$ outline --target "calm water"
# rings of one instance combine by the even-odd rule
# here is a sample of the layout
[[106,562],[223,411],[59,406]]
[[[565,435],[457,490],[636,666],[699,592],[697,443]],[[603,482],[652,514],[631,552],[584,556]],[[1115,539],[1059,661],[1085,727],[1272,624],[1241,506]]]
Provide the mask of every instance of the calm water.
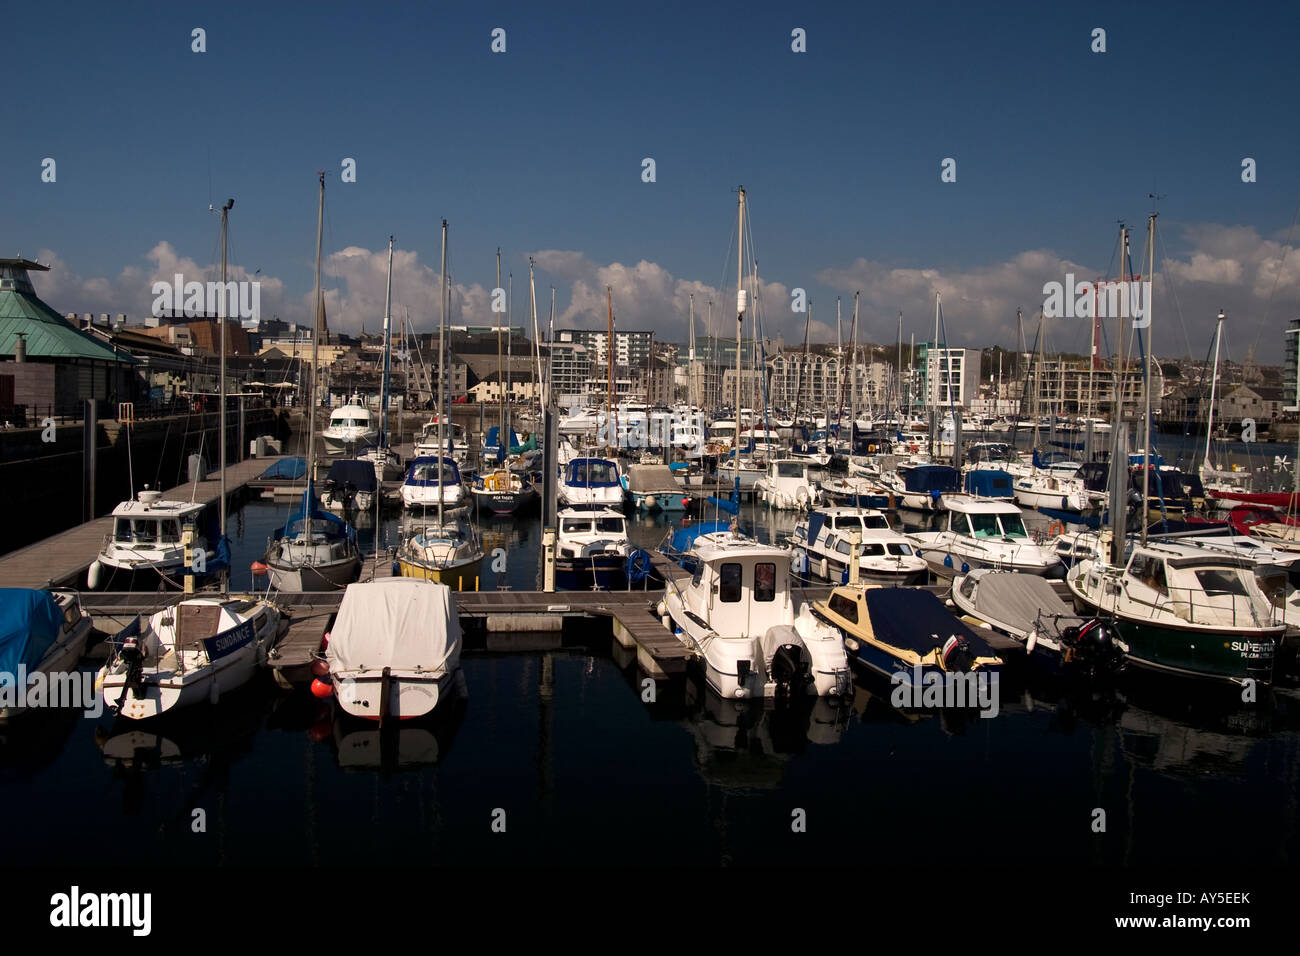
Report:
[[[1003,683],[998,717],[951,714],[901,714],[889,705],[887,685],[861,676],[850,706],[740,707],[703,691],[690,679],[660,686],[655,703],[643,703],[639,678],[601,624],[585,624],[530,651],[468,653],[464,659],[465,699],[384,741],[367,726],[333,723],[329,706],[303,692],[282,692],[267,678],[239,693],[151,728],[44,713],[0,733],[0,805],[14,820],[60,819],[60,827],[12,827],[6,836],[12,856],[56,863],[313,864],[589,864],[850,863],[867,851],[863,838],[911,863],[941,850],[965,863],[1293,863],[1300,858],[1300,701],[1288,691],[1252,706],[1191,694],[1182,683],[1124,683],[1119,693],[1097,694],[1052,683]],[[485,522],[487,546],[507,549],[508,571],[483,586],[534,587],[540,536],[535,518]],[[236,566],[242,576],[289,505],[256,501],[234,521]],[[634,536],[643,546],[656,545],[668,529],[662,520],[633,518]],[[790,530],[793,515],[757,521],[760,536]],[[1107,833],[1091,832],[1093,808],[1107,810]],[[195,808],[206,811],[207,834],[190,830]],[[790,829],[794,810],[806,811],[807,832]],[[491,828],[496,809],[505,810],[506,833]]]

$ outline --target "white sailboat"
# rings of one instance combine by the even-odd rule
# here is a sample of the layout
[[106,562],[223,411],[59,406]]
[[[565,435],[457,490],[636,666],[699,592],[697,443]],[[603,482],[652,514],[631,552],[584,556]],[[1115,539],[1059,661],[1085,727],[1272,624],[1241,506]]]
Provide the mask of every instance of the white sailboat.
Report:
[[[127,719],[147,719],[180,707],[207,701],[216,702],[224,693],[244,685],[265,660],[267,648],[279,634],[282,618],[277,606],[266,600],[232,597],[227,591],[228,577],[225,567],[220,568],[220,594],[185,599],[146,618],[142,614],[110,641],[109,657],[96,678],[106,706]],[[226,316],[219,317],[221,354],[219,375],[220,415],[220,530],[224,540],[226,525],[226,374]],[[222,207],[222,282],[226,277],[226,229],[232,199]]]

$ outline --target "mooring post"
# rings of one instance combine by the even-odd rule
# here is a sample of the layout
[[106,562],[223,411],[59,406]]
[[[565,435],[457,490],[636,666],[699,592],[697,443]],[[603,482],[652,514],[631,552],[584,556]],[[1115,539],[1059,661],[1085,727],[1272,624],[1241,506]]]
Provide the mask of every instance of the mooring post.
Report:
[[95,519],[95,488],[97,439],[96,441],[97,421],[95,402],[92,398],[84,401],[83,424],[83,521],[87,522]]

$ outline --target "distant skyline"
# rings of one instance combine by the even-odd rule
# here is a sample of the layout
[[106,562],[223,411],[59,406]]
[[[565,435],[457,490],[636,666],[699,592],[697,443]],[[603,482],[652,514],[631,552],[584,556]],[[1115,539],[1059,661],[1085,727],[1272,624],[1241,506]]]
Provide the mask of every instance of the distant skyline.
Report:
[[[604,327],[606,284],[621,328],[654,328],[660,339],[685,342],[688,296],[694,292],[699,335],[712,298],[716,331],[733,335],[735,187],[745,185],[761,279],[764,333],[802,343],[806,316],[791,311],[791,290],[803,288],[814,304],[813,342],[833,341],[837,295],[846,326],[860,289],[863,340],[893,342],[900,310],[906,339],[933,336],[934,292],[941,292],[948,345],[1015,347],[1017,307],[1031,341],[1046,282],[1114,276],[1117,221],[1130,225],[1135,269],[1145,274],[1145,217],[1160,194],[1152,336],[1157,354],[1204,356],[1220,309],[1226,312],[1224,356],[1277,365],[1286,323],[1300,314],[1300,151],[1293,65],[1300,24],[1294,5],[1124,4],[898,5],[734,3],[626,6],[495,4],[488,8],[396,3],[381,6],[262,4],[255,7],[166,4],[22,6],[5,13],[12,71],[24,93],[11,108],[11,142],[1,157],[0,255],[35,257],[52,269],[32,276],[39,295],[59,312],[149,314],[153,281],[216,279],[218,217],[207,210],[231,197],[231,278],[260,281],[262,316],[310,322],[317,168],[327,172],[324,282],[331,330],[377,330],[382,319],[388,234],[395,235],[393,307],[429,332],[437,318],[440,219],[448,219],[455,321],[489,324],[496,247],[513,279],[512,323],[528,323],[527,257],[535,257],[540,322],[557,288],[557,327]],[[1087,352],[1087,320],[1050,319],[1048,349]],[[944,159],[955,159],[955,182],[940,181]],[[341,180],[346,158],[356,161],[356,182]],[[1095,28],[1105,29],[1106,52],[1093,52]],[[491,51],[496,28],[505,31],[505,53]],[[655,182],[642,181],[644,159],[654,159]],[[202,28],[205,52],[193,52],[193,29]],[[1253,160],[1255,182],[1243,182],[1243,160]],[[801,29],[807,52],[791,50]]]

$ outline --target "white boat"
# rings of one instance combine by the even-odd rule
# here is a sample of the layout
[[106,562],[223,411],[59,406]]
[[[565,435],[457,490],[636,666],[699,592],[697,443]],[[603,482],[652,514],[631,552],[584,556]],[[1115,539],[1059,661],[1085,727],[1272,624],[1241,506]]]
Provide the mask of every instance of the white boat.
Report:
[[350,447],[374,443],[378,436],[378,429],[375,425],[370,410],[360,405],[350,404],[332,410],[329,425],[320,433],[327,451],[332,454],[342,453]]
[[245,684],[265,659],[267,650],[278,635],[281,622],[280,611],[268,601],[214,595],[187,599],[145,618],[141,614],[111,641],[108,660],[98,673],[96,684],[102,691],[105,705],[126,719],[138,720],[150,718],[178,708],[206,702],[216,703],[222,695]]
[[401,577],[348,585],[329,636],[325,658],[337,705],[350,716],[379,720],[414,718],[430,713],[452,688],[460,666],[462,632],[452,591],[446,585],[424,580]]
[[[136,499],[119,504],[113,511],[113,530],[105,539],[101,551],[89,568],[87,582],[91,589],[102,587],[123,591],[148,589],[152,590],[171,579],[175,587],[181,586],[176,577],[185,572],[184,547],[180,536],[187,523],[197,525],[204,506],[198,503],[162,500],[162,493],[145,486]],[[203,552],[207,562],[215,557],[203,535],[196,533],[193,550]],[[143,576],[134,578],[139,571]]]
[[[458,465],[463,465],[469,457],[469,440],[463,425],[448,420],[446,424],[447,436],[443,439],[444,445],[440,454],[448,455],[456,461]],[[435,416],[422,425],[420,438],[413,445],[413,457],[435,457],[440,453],[438,436],[439,424],[439,417]]]
[[859,536],[859,578],[866,581],[907,586],[924,584],[928,576],[928,565],[906,537],[892,530],[885,515],[881,511],[848,507],[818,508],[798,522],[791,540],[795,553],[795,568],[836,584],[848,583],[853,535]]
[[848,694],[852,678],[839,632],[814,618],[808,605],[797,607],[791,589],[790,552],[728,531],[699,535],[689,553],[697,572],[684,589],[670,588],[658,608],[664,624],[700,659],[708,685],[721,695],[730,698]]
[[[77,592],[69,590],[50,591],[19,588],[0,588],[0,674],[12,693],[8,703],[0,704],[0,723],[28,711],[25,688],[19,688],[19,683],[29,683],[32,675],[45,675],[47,688],[53,688],[55,675],[74,674],[93,627],[91,618],[83,613]],[[90,699],[81,702],[86,708],[91,705]]]
[[810,480],[808,463],[798,459],[784,458],[770,461],[764,476],[756,480],[753,487],[758,500],[769,507],[786,510],[805,510],[816,505],[820,500],[820,492]]
[[912,533],[909,538],[929,562],[964,573],[974,568],[992,568],[1044,575],[1059,567],[1059,560],[1053,548],[1036,544],[1025,528],[1021,511],[1017,506],[990,499],[977,499],[963,495],[949,495],[945,497],[948,514],[946,528],[940,531]]
[[1049,471],[1040,471],[1014,478],[1013,490],[1017,503],[1028,509],[1046,508],[1072,512],[1082,512],[1090,506],[1089,496],[1082,480]]
[[618,466],[613,460],[595,457],[574,457],[564,464],[557,494],[561,505],[567,507],[594,507],[601,508],[622,507],[624,492]]
[[558,587],[570,590],[611,589],[623,587],[627,580],[627,559],[634,549],[628,538],[625,517],[620,511],[612,509],[578,508],[563,508],[558,513],[556,573]]
[[457,463],[452,458],[420,456],[410,460],[400,492],[403,505],[408,510],[436,509],[440,501],[445,509],[468,510],[469,500]]

